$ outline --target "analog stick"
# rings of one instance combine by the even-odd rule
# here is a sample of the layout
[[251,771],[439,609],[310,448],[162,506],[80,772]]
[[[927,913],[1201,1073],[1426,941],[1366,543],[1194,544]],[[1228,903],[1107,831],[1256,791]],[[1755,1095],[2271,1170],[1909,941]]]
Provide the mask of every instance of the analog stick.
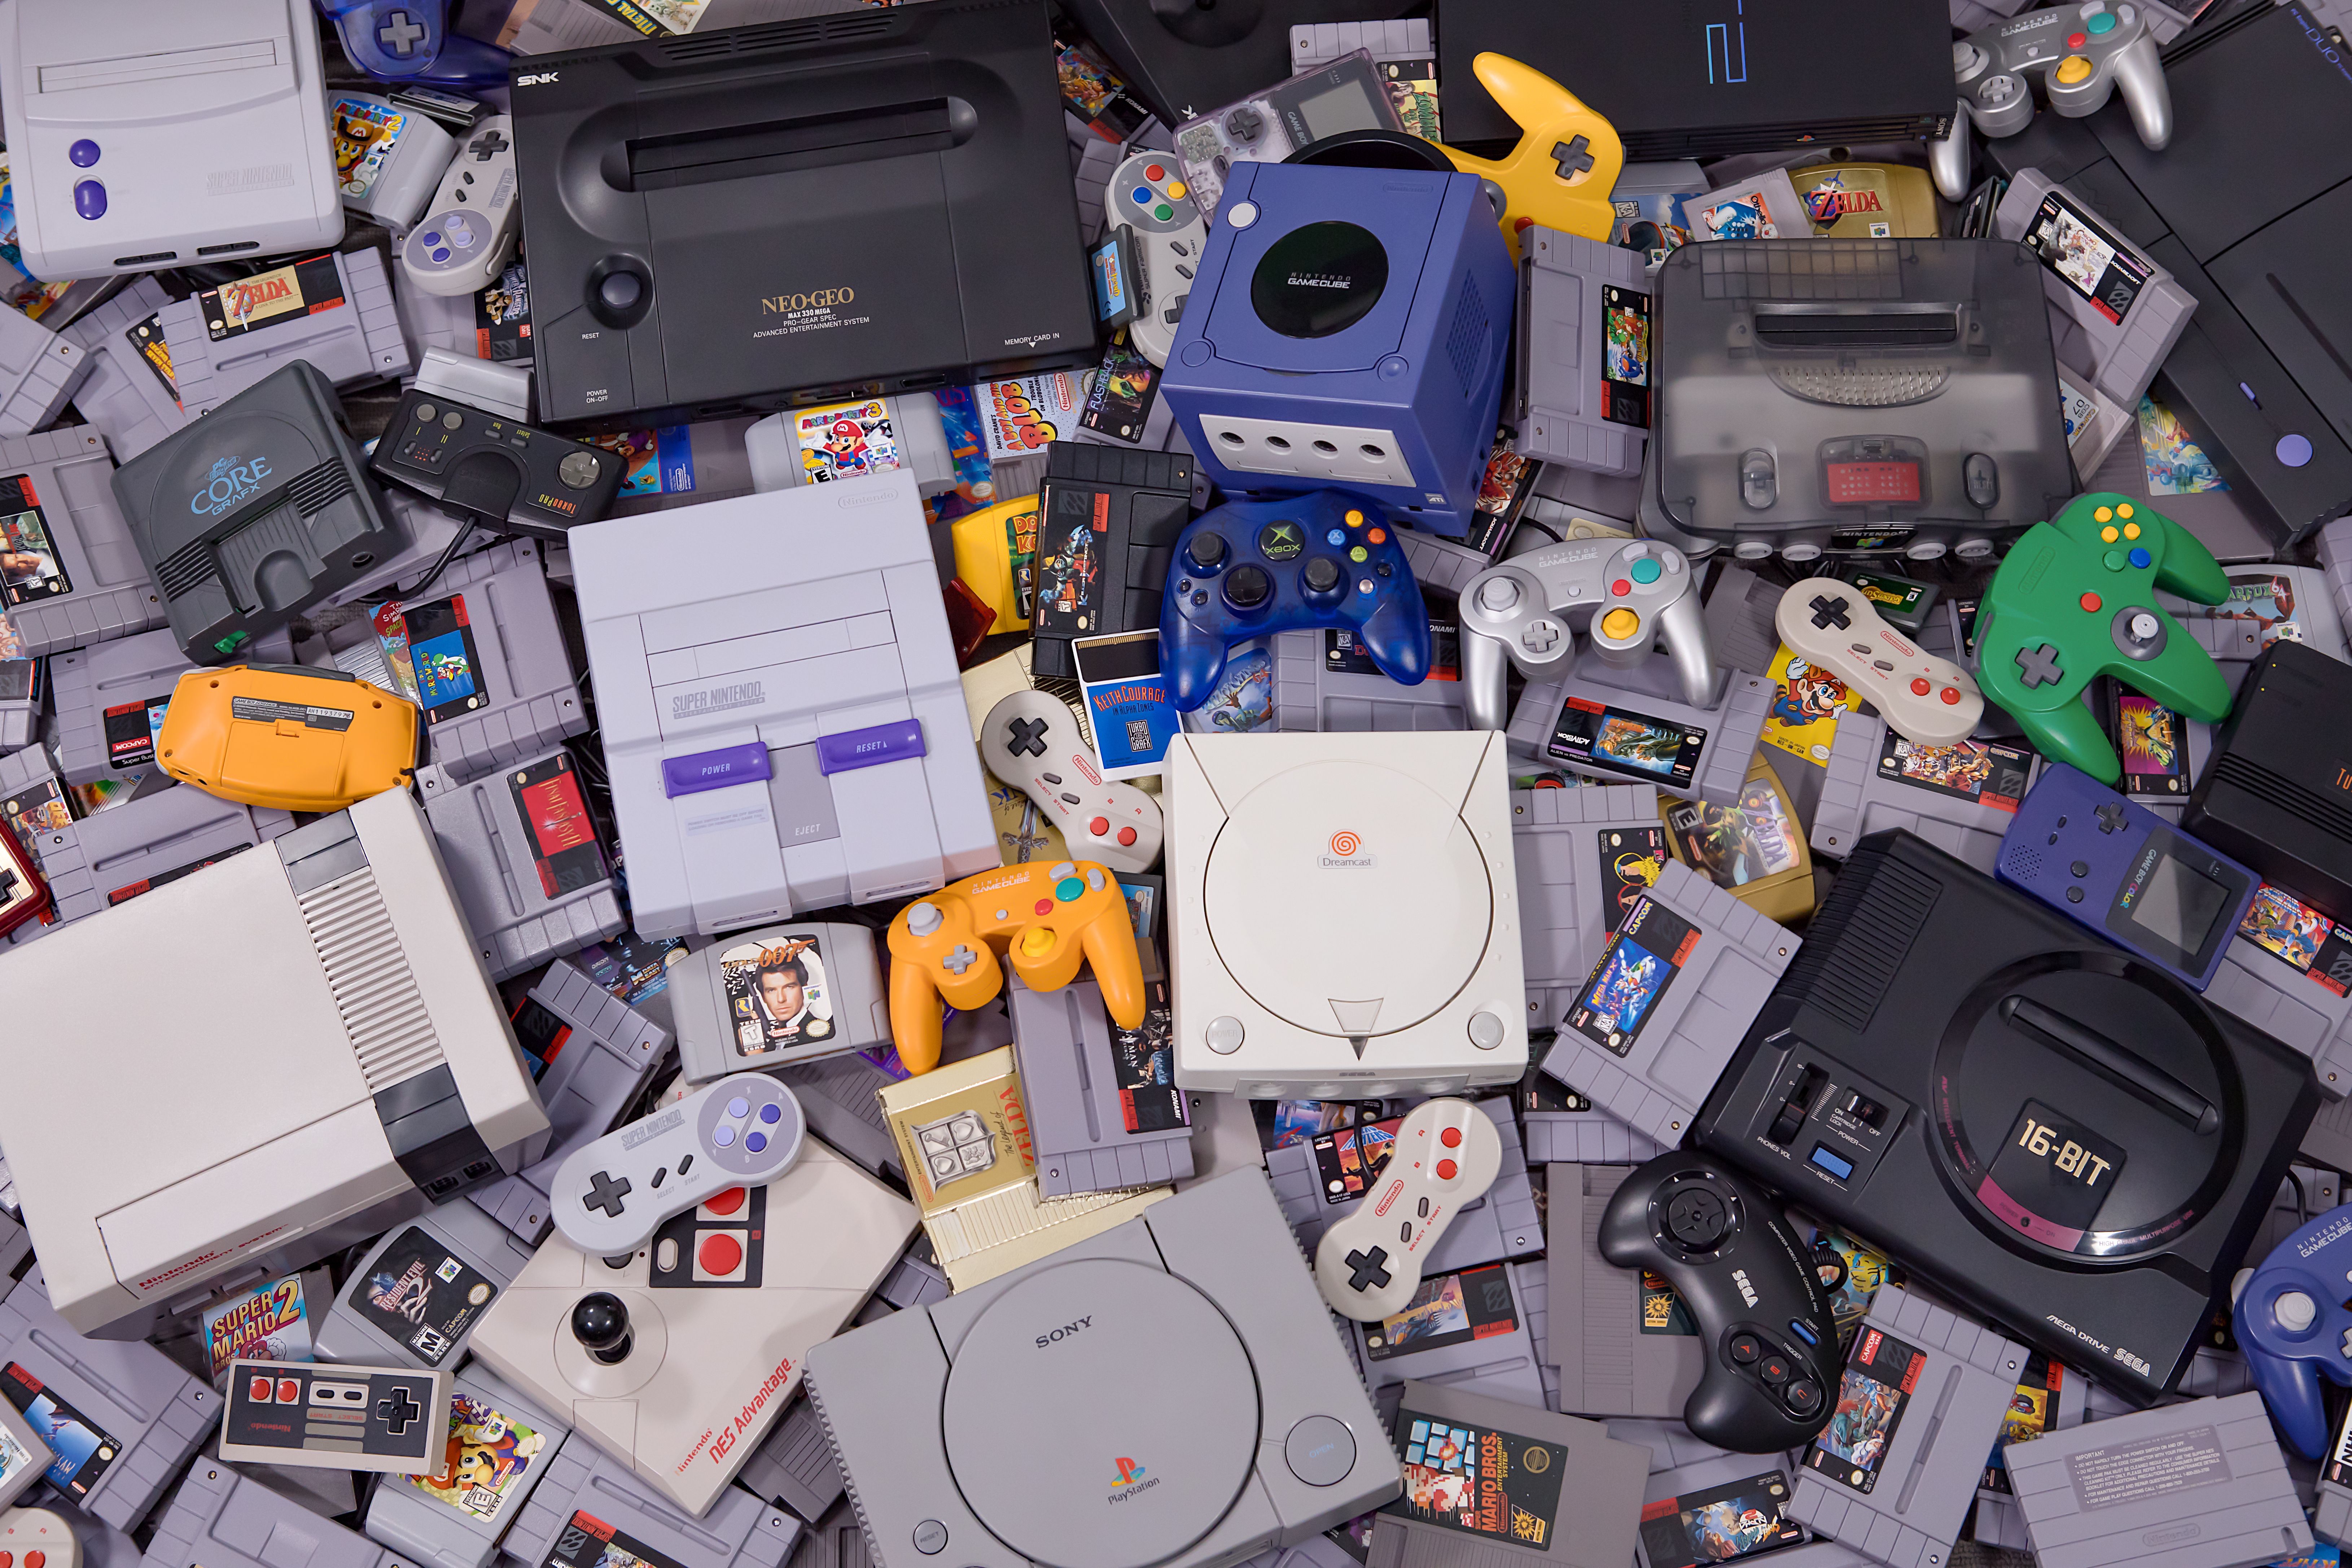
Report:
[[615,1364],[625,1359],[633,1349],[629,1315],[624,1301],[609,1292],[597,1292],[581,1299],[571,1314],[571,1331],[595,1361],[604,1364]]
[[1240,610],[1255,609],[1265,603],[1272,595],[1272,584],[1265,572],[1257,566],[1245,564],[1235,568],[1226,579],[1224,595],[1228,602]]

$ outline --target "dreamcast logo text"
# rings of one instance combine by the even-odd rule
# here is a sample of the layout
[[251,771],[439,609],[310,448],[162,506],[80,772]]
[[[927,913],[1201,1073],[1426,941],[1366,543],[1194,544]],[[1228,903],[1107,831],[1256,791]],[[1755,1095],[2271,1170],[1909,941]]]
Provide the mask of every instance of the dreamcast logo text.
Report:
[[1364,851],[1360,835],[1350,830],[1339,830],[1333,834],[1328,843],[1327,850],[1317,857],[1318,868],[1371,868],[1377,865],[1377,858]]
[[1343,858],[1355,856],[1360,848],[1360,836],[1352,832],[1343,830],[1334,834],[1329,843],[1330,851],[1334,856]]

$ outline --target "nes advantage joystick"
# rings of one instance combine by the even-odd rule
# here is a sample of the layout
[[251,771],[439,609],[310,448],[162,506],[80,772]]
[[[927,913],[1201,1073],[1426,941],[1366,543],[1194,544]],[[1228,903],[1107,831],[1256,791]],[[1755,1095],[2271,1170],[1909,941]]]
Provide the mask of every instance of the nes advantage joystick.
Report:
[[1339,1314],[1358,1321],[1375,1321],[1393,1315],[1410,1304],[1421,1283],[1423,1262],[1459,1210],[1485,1194],[1500,1171],[1501,1143],[1493,1123],[1468,1100],[1451,1097],[1427,1100],[1401,1122],[1386,1163],[1357,1209],[1327,1231],[1316,1252],[1315,1275],[1320,1294]]
[[650,1240],[664,1222],[730,1188],[764,1185],[789,1170],[800,1152],[805,1124],[797,1099],[781,1082],[761,1072],[743,1072],[717,1080],[677,1105],[613,1131],[573,1152],[557,1171],[551,1200],[554,1222],[566,1237],[593,1257],[625,1255]]
[[1700,1152],[1676,1152],[1658,1156],[1626,1176],[1603,1213],[1598,1240],[1602,1258],[1620,1268],[1650,1269],[1665,1277],[1696,1316],[1706,1354],[1706,1372],[1684,1407],[1685,1421],[1700,1439],[1741,1453],[1777,1453],[1809,1443],[1829,1421],[1840,1376],[1836,1329],[1817,1268],[1768,1198],[1721,1163]]
[[1603,664],[1633,669],[1646,664],[1662,635],[1691,707],[1711,710],[1717,679],[1694,575],[1681,551],[1657,542],[1580,541],[1549,546],[1486,568],[1467,581],[1459,594],[1463,697],[1470,728],[1499,731],[1507,725],[1506,660],[1534,680],[1561,678],[1574,669],[1576,635],[1582,634]]
[[1162,810],[1157,800],[1129,784],[1102,780],[1066,703],[1049,694],[1028,689],[1007,696],[992,709],[983,722],[980,749],[990,773],[1024,791],[1055,823],[1072,851],[1118,873],[1144,873],[1159,859],[1162,837]]
[[569,1321],[570,1331],[593,1361],[605,1365],[615,1365],[626,1359],[635,1344],[626,1304],[617,1296],[604,1290],[583,1297],[573,1309]]
[[1974,679],[1952,662],[1925,652],[1883,618],[1862,591],[1833,577],[1804,579],[1784,592],[1776,611],[1776,627],[1782,642],[1811,663],[1837,676],[1851,692],[1868,700],[1898,733],[1922,746],[1948,746],[1967,738],[1981,718],[1985,700]]

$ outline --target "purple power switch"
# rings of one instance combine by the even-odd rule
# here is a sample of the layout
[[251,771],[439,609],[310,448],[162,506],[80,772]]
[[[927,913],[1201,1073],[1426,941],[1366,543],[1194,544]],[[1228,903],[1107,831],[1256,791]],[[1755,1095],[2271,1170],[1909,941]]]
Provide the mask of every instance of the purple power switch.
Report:
[[667,796],[670,798],[747,783],[770,780],[772,772],[767,746],[755,742],[663,760],[662,765]]
[[928,753],[919,721],[908,720],[818,738],[817,744],[820,773],[828,775]]

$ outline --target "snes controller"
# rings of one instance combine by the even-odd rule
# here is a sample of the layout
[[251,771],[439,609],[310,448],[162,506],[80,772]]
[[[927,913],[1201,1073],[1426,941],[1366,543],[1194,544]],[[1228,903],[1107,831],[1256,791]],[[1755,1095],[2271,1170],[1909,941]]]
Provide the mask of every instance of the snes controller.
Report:
[[887,941],[891,954],[889,1007],[893,1044],[908,1072],[926,1073],[938,1064],[941,1042],[940,1001],[961,1011],[975,1008],[998,994],[1003,978],[1000,948],[1026,986],[1039,992],[1057,991],[1075,980],[1082,959],[1090,964],[1110,1020],[1121,1029],[1139,1029],[1147,1015],[1140,961],[1127,900],[1115,878],[1101,865],[1078,860],[1006,867],[970,877],[910,904],[891,920]]
[[0,1555],[23,1568],[80,1568],[82,1557],[79,1542],[64,1515],[46,1508],[25,1506],[0,1511]]
[[1458,171],[1481,175],[1500,215],[1503,236],[1515,263],[1520,257],[1519,232],[1534,225],[1606,244],[1616,218],[1611,197],[1623,163],[1622,141],[1611,124],[1556,81],[1516,58],[1486,51],[1474,58],[1473,73],[1523,133],[1508,157],[1492,162],[1442,145],[1438,148]]
[[336,23],[346,57],[359,70],[380,80],[482,88],[507,85],[510,52],[451,31],[447,24],[448,0],[314,0],[320,14]]
[[1782,642],[1795,654],[1838,677],[1853,694],[1870,702],[1893,730],[1918,745],[1950,746],[1969,736],[1981,718],[1985,701],[1975,679],[1953,662],[1927,653],[1883,618],[1860,589],[1832,577],[1813,577],[1785,590],[1775,611],[1776,628]]
[[514,251],[519,226],[519,205],[510,116],[500,114],[486,118],[467,139],[443,179],[422,221],[411,230],[400,249],[400,262],[410,282],[427,294],[452,296],[476,292],[496,280]]
[[1603,1211],[1598,1237],[1599,1252],[1612,1265],[1663,1274],[1696,1319],[1707,1367],[1684,1407],[1685,1421],[1701,1440],[1738,1453],[1778,1453],[1808,1443],[1828,1424],[1840,1375],[1837,1329],[1818,1268],[1765,1194],[1707,1154],[1694,1151],[1664,1153],[1628,1173]]
[[711,1083],[675,1106],[622,1127],[573,1152],[557,1171],[551,1204],[556,1226],[590,1257],[619,1257],[646,1243],[664,1222],[732,1187],[765,1185],[788,1170],[801,1152],[804,1118],[793,1091],[765,1073],[742,1071]]
[[1129,229],[1136,237],[1144,306],[1129,325],[1129,342],[1154,366],[1165,366],[1207,236],[1207,226],[1172,154],[1147,152],[1127,159],[1112,174],[1106,199],[1112,221]]
[[980,748],[987,768],[998,779],[1020,788],[1051,817],[1072,850],[1099,861],[1114,872],[1143,873],[1158,858],[1162,840],[1162,814],[1157,800],[1129,784],[1102,780],[1066,702],[1045,693],[1027,689],[1006,697],[992,709],[984,721]]
[[2063,118],[2084,118],[2101,109],[2120,87],[2140,142],[2151,151],[2162,151],[2171,139],[2173,118],[2168,86],[2144,11],[2129,0],[2084,0],[1996,22],[1952,46],[1958,100],[1948,135],[1927,142],[1937,187],[1949,201],[1964,200],[1970,182],[1969,127],[1972,122],[1990,138],[2005,138],[2026,130],[2035,112],[2030,73],[2041,73],[2051,108]]
[[1501,1143],[1492,1121],[1469,1100],[1445,1096],[1426,1100],[1407,1114],[1399,1126],[1386,1162],[1356,1210],[1327,1230],[1316,1251],[1315,1274],[1319,1292],[1336,1312],[1355,1321],[1370,1322],[1388,1318],[1406,1308],[1420,1288],[1423,1260],[1458,1213],[1487,1193],[1500,1171]]
[[1501,730],[1507,726],[1507,659],[1533,680],[1568,674],[1574,668],[1576,634],[1582,633],[1605,665],[1637,668],[1647,662],[1662,633],[1690,706],[1711,710],[1717,679],[1696,581],[1683,553],[1660,542],[1608,540],[1571,542],[1545,547],[1482,570],[1465,584],[1459,595],[1461,677],[1465,716],[1472,729]]
[[2321,1380],[2352,1385],[2352,1306],[2347,1306],[2345,1280],[2352,1271],[2352,1204],[2324,1214],[2279,1243],[2249,1276],[2242,1276],[2233,1291],[2232,1326],[2254,1381],[2279,1427],[2306,1458],[2323,1458],[2329,1433]]

